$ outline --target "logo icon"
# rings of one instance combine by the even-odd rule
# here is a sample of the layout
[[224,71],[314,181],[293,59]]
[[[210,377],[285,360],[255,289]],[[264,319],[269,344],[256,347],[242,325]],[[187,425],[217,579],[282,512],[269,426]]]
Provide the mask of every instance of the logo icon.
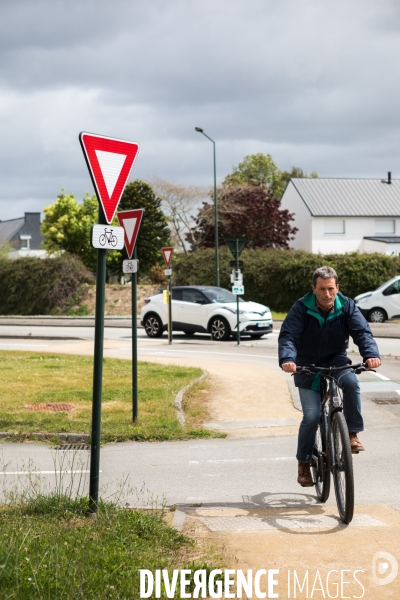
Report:
[[[398,564],[395,558],[389,553],[382,551],[375,553],[372,559],[372,574],[373,580],[376,585],[386,585],[391,583],[396,577],[398,573]],[[386,575],[383,578],[382,575]],[[389,566],[391,568],[389,571]]]

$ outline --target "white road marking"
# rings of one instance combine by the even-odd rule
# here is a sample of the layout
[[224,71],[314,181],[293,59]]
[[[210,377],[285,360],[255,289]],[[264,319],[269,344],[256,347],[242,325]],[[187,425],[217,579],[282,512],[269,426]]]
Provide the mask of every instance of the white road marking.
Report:
[[[221,475],[219,474],[204,474],[200,476],[203,477],[221,477]],[[198,479],[199,477],[199,475],[188,475],[187,478],[194,478]]]
[[7,348],[11,346],[25,347],[29,348],[36,347],[47,347],[51,344],[25,344],[16,342],[14,343],[0,343],[0,348],[5,347],[3,348]]
[[390,378],[387,377],[381,374],[382,373],[375,372],[374,375],[382,380],[386,381],[390,381]]
[[[288,529],[292,530],[301,529],[333,529],[337,527],[345,526],[338,517],[326,515],[296,515],[282,518],[270,516],[260,517],[237,516],[235,517],[201,517],[198,519],[212,531],[243,531]],[[369,527],[384,526],[386,524],[366,514],[356,514],[352,522],[352,527]]]
[[[193,350],[193,351],[184,349],[180,350],[170,350],[169,352],[165,352],[157,351],[151,354],[152,355],[161,354],[165,355],[169,355],[174,352],[184,352],[185,354],[189,353],[200,354],[204,354],[208,355],[212,354],[220,356],[222,355],[231,356],[241,356],[249,358],[257,357],[258,358],[268,358],[272,359],[277,360],[277,355],[273,356],[265,355],[255,355],[251,354],[251,355],[239,353],[215,352]],[[143,355],[146,355],[144,349],[143,351]]]
[[244,458],[230,459],[217,459],[202,461],[189,461],[189,464],[197,464],[206,463],[211,464],[234,463],[246,463],[259,462],[272,461],[291,460],[295,460],[295,457],[291,456],[289,457],[272,457],[253,459]]
[[[25,475],[48,474],[83,474],[90,473],[90,469],[86,469],[82,470],[60,470],[38,471],[0,471],[0,475]],[[102,473],[101,469],[99,473]]]

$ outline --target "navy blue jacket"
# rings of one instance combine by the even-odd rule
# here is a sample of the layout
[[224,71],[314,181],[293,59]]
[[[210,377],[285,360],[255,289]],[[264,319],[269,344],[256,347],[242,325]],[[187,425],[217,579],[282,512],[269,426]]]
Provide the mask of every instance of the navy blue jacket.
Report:
[[[310,292],[293,305],[282,325],[279,337],[279,364],[292,362],[300,366],[307,366],[313,364],[318,366],[343,365],[350,364],[347,354],[349,335],[352,337],[359,350],[364,362],[368,358],[380,358],[379,351],[369,326],[367,322],[353,301],[339,292],[335,299],[334,308],[325,321],[317,309],[315,293]],[[311,388],[315,377],[296,374],[294,378],[296,387]]]

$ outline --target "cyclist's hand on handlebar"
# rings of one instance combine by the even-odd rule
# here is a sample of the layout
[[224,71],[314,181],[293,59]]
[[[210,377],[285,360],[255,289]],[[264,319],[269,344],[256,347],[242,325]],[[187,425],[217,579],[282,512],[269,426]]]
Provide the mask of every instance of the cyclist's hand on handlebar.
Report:
[[369,358],[364,362],[366,362],[367,368],[371,369],[378,368],[381,364],[381,362],[379,358]]
[[296,371],[296,364],[292,362],[286,362],[288,363],[283,363],[282,366],[283,371],[287,373],[295,373]]

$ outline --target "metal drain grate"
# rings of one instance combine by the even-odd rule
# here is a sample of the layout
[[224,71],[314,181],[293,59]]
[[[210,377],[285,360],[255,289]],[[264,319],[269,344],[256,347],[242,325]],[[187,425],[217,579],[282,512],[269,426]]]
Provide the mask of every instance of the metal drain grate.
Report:
[[74,406],[69,404],[63,403],[41,403],[43,404],[32,405],[28,405],[24,407],[28,410],[35,411],[41,411],[62,412],[67,412],[73,410]]
[[372,398],[373,402],[379,405],[396,405],[400,404],[400,398],[388,397],[380,397],[376,398]]
[[74,450],[72,451],[81,450],[90,450],[90,444],[60,444],[60,445],[52,447],[53,449],[58,450],[65,450],[63,451],[70,450]]

